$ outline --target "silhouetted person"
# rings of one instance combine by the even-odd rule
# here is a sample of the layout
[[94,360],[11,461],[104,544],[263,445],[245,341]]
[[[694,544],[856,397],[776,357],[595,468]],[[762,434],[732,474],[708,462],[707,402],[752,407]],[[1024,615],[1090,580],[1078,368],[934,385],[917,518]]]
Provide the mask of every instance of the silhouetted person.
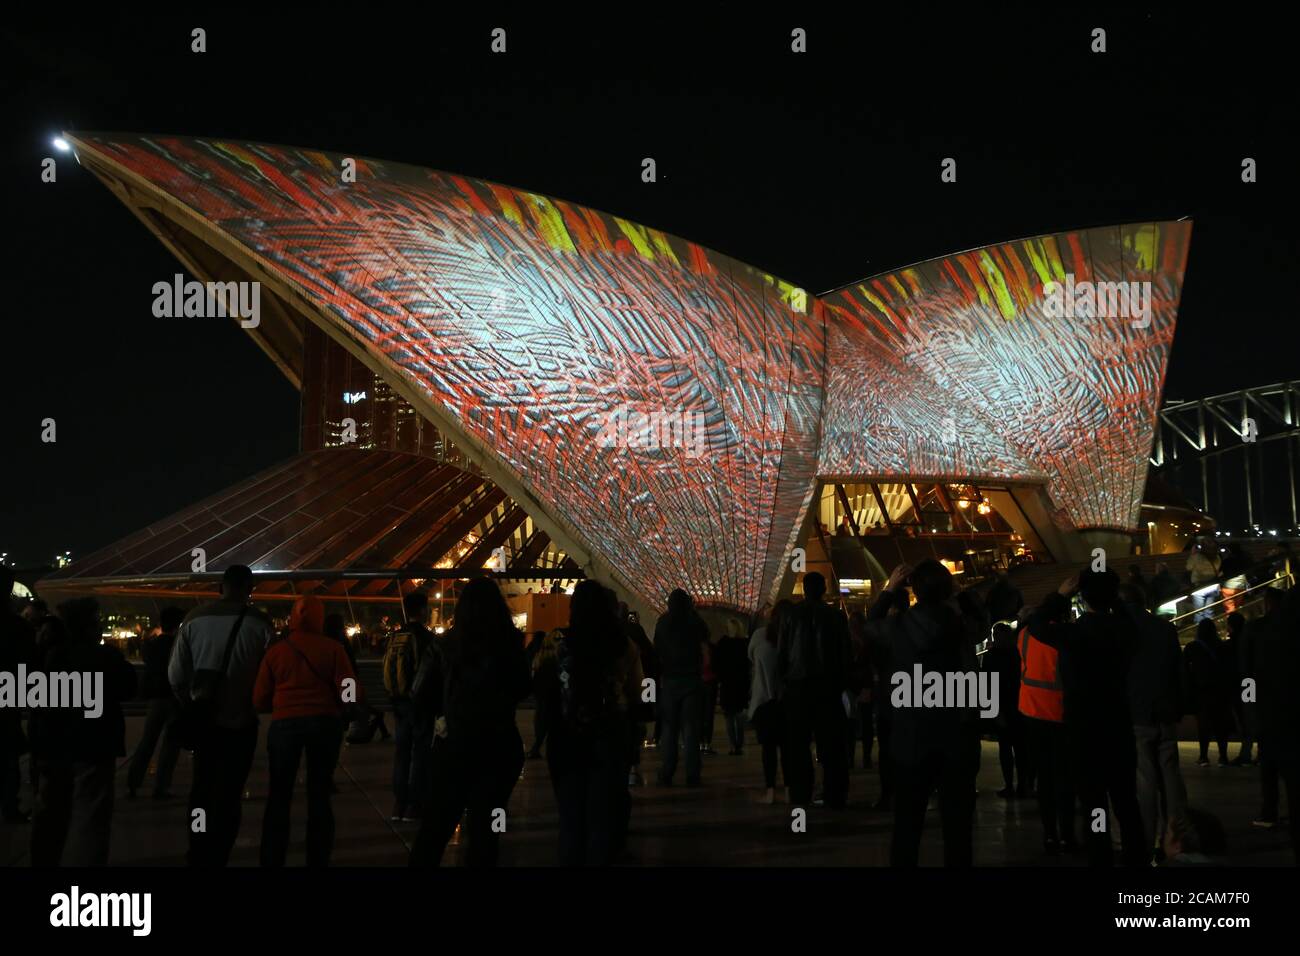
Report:
[[[23,732],[20,711],[16,708],[0,708],[0,817],[6,823],[25,823],[29,815],[21,810],[19,798],[21,781],[20,758],[27,749],[27,741]],[[0,671],[16,675],[20,664],[32,667],[36,660],[36,638],[33,623],[13,611],[11,596],[15,582],[14,570],[6,565],[0,565],[0,667]]]
[[858,609],[849,616],[848,626],[850,638],[850,659],[848,677],[850,704],[846,734],[846,752],[847,766],[851,770],[854,764],[857,742],[861,739],[863,747],[863,769],[869,769],[871,765],[871,718],[873,679],[868,642],[865,613]]
[[791,803],[804,808],[811,804],[815,773],[809,744],[815,739],[819,759],[824,768],[824,805],[835,810],[845,807],[849,782],[845,738],[847,731],[845,697],[849,689],[850,647],[847,622],[843,612],[822,602],[826,587],[824,576],[812,571],[803,578],[804,600],[793,607],[780,633],[779,672],[782,683],[787,742],[786,771],[790,779]]
[[31,839],[32,866],[104,866],[108,863],[113,806],[116,759],[125,755],[125,723],[121,703],[134,697],[137,680],[133,668],[114,646],[102,643],[99,607],[93,598],[78,598],[60,604],[57,612],[63,635],[50,643],[38,665],[52,679],[53,675],[75,675],[85,694],[83,675],[92,675],[100,685],[90,691],[97,700],[49,701],[63,706],[33,709],[31,717],[32,755],[39,772]]
[[177,607],[166,607],[159,614],[160,634],[146,641],[143,650],[144,674],[140,686],[140,696],[149,702],[141,737],[132,757],[127,776],[128,796],[133,799],[144,780],[155,751],[161,741],[153,795],[153,799],[165,799],[171,796],[169,791],[180,748],[175,722],[179,714],[179,703],[172,691],[167,674],[170,659],[185,612]]
[[1128,695],[1128,676],[1134,648],[1134,626],[1120,606],[1118,575],[1111,571],[1095,572],[1086,568],[1079,576],[1078,593],[1086,608],[1083,614],[1066,628],[1066,640],[1061,653],[1061,674],[1064,686],[1066,726],[1075,760],[1075,776],[1081,808],[1085,815],[1085,830],[1089,861],[1092,866],[1113,865],[1112,831],[1117,823],[1122,840],[1124,865],[1143,866],[1150,862],[1151,848],[1144,843],[1142,818],[1136,796],[1137,753]]
[[1209,766],[1209,747],[1211,740],[1217,741],[1219,764],[1222,768],[1228,766],[1227,735],[1231,718],[1228,699],[1231,689],[1227,684],[1230,679],[1227,662],[1228,649],[1220,639],[1213,620],[1201,619],[1197,625],[1196,638],[1182,650],[1189,694],[1196,717],[1199,743],[1198,765]]
[[192,712],[195,702],[209,702],[210,713],[192,728],[193,778],[188,804],[189,820],[196,820],[194,810],[203,810],[204,828],[190,827],[188,861],[191,866],[226,866],[238,835],[242,817],[242,797],[258,739],[258,719],[252,705],[252,691],[263,655],[274,633],[270,618],[249,603],[253,587],[253,574],[247,566],[233,565],[223,573],[221,598],[192,610],[182,622],[168,668],[168,680],[174,692]]
[[654,645],[660,664],[662,676],[657,694],[660,709],[662,762],[659,777],[659,784],[670,786],[677,767],[679,743],[685,748],[685,772],[687,785],[699,785],[701,775],[701,760],[699,737],[704,708],[704,689],[702,670],[708,637],[707,627],[696,611],[690,595],[676,588],[668,597],[667,612],[659,618],[655,628]]
[[[1075,784],[1065,719],[1065,699],[1060,670],[1060,656],[1065,634],[1063,629],[1071,610],[1068,598],[1059,591],[1048,596],[1028,617],[1018,636],[1017,647],[1021,663],[1019,705],[1036,780],[1036,793],[1045,851],[1050,855],[1078,850],[1074,827]],[[1073,587],[1072,581],[1062,587]]]
[[495,581],[485,578],[472,579],[461,592],[456,606],[454,627],[433,642],[433,650],[422,663],[413,688],[413,699],[421,713],[434,717],[434,741],[431,758],[432,793],[411,856],[411,866],[438,865],[463,815],[466,819],[467,841],[465,862],[469,866],[495,866],[509,799],[524,763],[523,743],[516,726],[516,706],[532,689],[523,636],[513,624],[512,615]]
[[1177,579],[1169,570],[1168,566],[1164,562],[1156,565],[1156,572],[1150,583],[1148,591],[1149,597],[1149,607],[1154,613],[1164,604],[1181,593],[1183,589]]
[[782,757],[785,738],[781,680],[779,670],[779,634],[793,606],[792,602],[782,599],[772,610],[769,618],[761,624],[751,637],[747,651],[752,673],[748,717],[754,727],[761,748],[765,790],[762,802],[770,805],[774,802],[778,762],[780,758],[784,785],[789,792],[789,776]]
[[[629,729],[628,751],[630,768],[628,786],[636,786],[644,783],[640,770],[643,748],[650,723],[654,721],[657,707],[653,696],[648,701],[639,688],[638,695],[631,703],[631,721]],[[659,680],[659,667],[653,645],[642,626],[636,613],[629,611],[625,603],[619,602],[619,617],[624,633],[638,650],[643,682],[648,678],[656,688]]]
[[[894,826],[890,855],[892,867],[916,867],[926,811],[931,796],[938,791],[946,866],[969,867],[972,862],[972,822],[980,752],[977,702],[971,701],[961,708],[951,699],[936,707],[894,706],[897,687],[890,688],[893,717],[890,750],[895,766]],[[873,616],[883,613],[877,606],[883,602],[901,606],[905,610],[886,621],[884,634],[894,675],[905,674],[911,680],[918,665],[923,674],[976,674],[975,652],[958,615],[949,604],[954,588],[950,572],[935,559],[926,559],[908,574],[903,567],[896,569],[872,612]],[[909,583],[917,603],[907,609],[904,581]]]
[[1259,622],[1252,644],[1258,706],[1261,776],[1264,789],[1260,822],[1271,825],[1278,821],[1279,780],[1286,786],[1291,839],[1296,861],[1300,865],[1300,828],[1296,824],[1297,794],[1300,790],[1300,693],[1300,608],[1299,591],[1293,589],[1285,596],[1271,588],[1265,591],[1266,615]]
[[433,647],[434,637],[427,625],[429,614],[428,594],[423,591],[413,591],[404,596],[403,604],[407,624],[389,639],[383,662],[385,687],[392,703],[395,721],[395,748],[393,770],[394,807],[390,819],[407,821],[420,820],[422,812],[421,800],[429,786],[429,758],[433,736],[433,720],[412,697],[412,686],[415,676]]
[[1228,638],[1222,645],[1226,704],[1240,736],[1240,746],[1238,754],[1231,762],[1232,766],[1242,766],[1252,763],[1254,750],[1253,729],[1248,721],[1242,692],[1243,662],[1246,627],[1246,620],[1241,613],[1234,611],[1227,616]]
[[719,701],[724,717],[729,744],[729,756],[743,755],[745,722],[750,686],[748,651],[748,640],[743,633],[743,622],[732,619],[727,621],[727,631],[715,647],[715,666],[719,683]]
[[556,643],[559,637],[555,631],[545,635],[539,631],[529,649],[534,651],[531,658],[531,668],[534,703],[534,742],[526,757],[539,760],[543,755],[542,748],[548,737],[554,721],[553,703],[558,693],[558,677],[556,655]]
[[307,800],[306,863],[313,868],[327,866],[332,852],[335,826],[331,803],[333,775],[342,742],[344,701],[357,702],[356,674],[343,646],[324,634],[324,606],[318,598],[309,595],[297,599],[291,613],[288,633],[269,647],[260,666],[252,698],[257,712],[272,714],[267,739],[269,786],[263,821],[260,859],[263,867],[280,867],[285,864],[290,836],[290,810],[299,766],[305,755]]
[[716,647],[712,634],[706,626],[701,675],[703,694],[700,733],[700,751],[707,756],[717,755],[712,745],[718,707],[719,685],[718,675],[714,666]]
[[1000,622],[993,627],[993,644],[983,657],[983,669],[998,676],[999,706],[997,717],[992,721],[998,742],[999,760],[1004,786],[997,796],[1007,799],[1029,796],[1032,774],[1023,718],[1019,711],[1019,701],[1021,674],[1021,661],[1016,646],[1015,632],[1011,625]]
[[[1186,788],[1179,768],[1178,725],[1184,711],[1180,651],[1176,627],[1148,612],[1146,599],[1140,588],[1130,583],[1121,592],[1127,614],[1135,625],[1133,650],[1128,679],[1128,700],[1137,747],[1137,796],[1143,820],[1145,848],[1150,851],[1165,828],[1158,821],[1176,819],[1185,812],[1187,805]],[[1159,812],[1161,794],[1164,799],[1163,813]]]
[[558,679],[552,687],[556,694],[550,705],[556,716],[548,749],[548,762],[559,815],[559,863],[564,866],[601,866],[613,863],[622,849],[626,830],[629,727],[633,702],[639,699],[642,675],[639,650],[625,634],[605,588],[589,579],[576,585],[570,606],[570,624],[561,631],[556,650]]

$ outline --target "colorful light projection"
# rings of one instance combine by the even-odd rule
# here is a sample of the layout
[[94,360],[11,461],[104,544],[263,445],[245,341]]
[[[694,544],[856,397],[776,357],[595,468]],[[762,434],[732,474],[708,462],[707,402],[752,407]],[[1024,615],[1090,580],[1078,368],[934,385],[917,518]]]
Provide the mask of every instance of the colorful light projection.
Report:
[[[1053,494],[1078,525],[1132,524],[1136,500],[1172,329],[1190,224],[1089,231],[965,253],[855,285],[819,301],[793,286],[690,242],[600,212],[500,185],[388,162],[358,159],[356,182],[343,182],[340,156],[292,148],[171,137],[97,134],[73,137],[83,161],[92,156],[143,193],[161,193],[194,211],[216,246],[232,240],[262,263],[366,349],[385,374],[412,384],[453,440],[505,471],[566,534],[613,569],[620,583],[654,606],[679,585],[708,603],[751,609],[772,596],[820,475],[1019,477],[1050,481]],[[1043,317],[1044,281],[1069,268],[1079,277],[1144,276],[1159,286],[1152,323],[1142,336],[1104,320],[1091,329]],[[611,422],[653,422],[673,417],[704,423],[703,453],[680,446],[672,429],[610,428]]]

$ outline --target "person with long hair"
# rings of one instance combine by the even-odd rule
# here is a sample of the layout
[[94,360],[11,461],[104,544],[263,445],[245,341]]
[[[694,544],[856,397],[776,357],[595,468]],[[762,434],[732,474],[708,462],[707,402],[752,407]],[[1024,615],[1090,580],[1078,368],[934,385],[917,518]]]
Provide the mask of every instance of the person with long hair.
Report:
[[[778,761],[785,735],[781,697],[781,683],[779,671],[779,636],[792,605],[790,601],[782,599],[770,612],[770,618],[759,626],[750,638],[747,653],[752,669],[748,716],[755,729],[761,749],[765,788],[761,803],[774,804]],[[788,776],[786,776],[786,797],[789,798]],[[786,773],[785,762],[781,757],[782,773]]]
[[552,685],[555,695],[549,706],[555,717],[548,749],[548,761],[559,814],[559,863],[566,866],[607,865],[615,861],[623,846],[628,809],[629,737],[633,702],[639,699],[642,675],[639,651],[621,627],[610,592],[594,581],[582,581],[575,588],[570,606],[570,624],[559,632],[556,651],[558,680]]
[[675,589],[668,596],[667,613],[660,617],[655,628],[654,645],[660,664],[661,680],[656,692],[660,710],[662,760],[658,780],[661,785],[670,786],[677,767],[679,743],[685,748],[686,782],[689,787],[699,785],[702,765],[699,743],[705,696],[702,672],[708,641],[707,627],[695,608],[691,596],[682,589]]
[[425,655],[413,684],[412,696],[421,711],[433,717],[432,792],[410,858],[411,866],[438,865],[463,815],[466,819],[467,844],[465,862],[469,866],[495,866],[499,855],[499,837],[509,800],[524,764],[524,747],[516,725],[516,706],[531,690],[532,681],[522,633],[514,625],[510,611],[495,580],[477,577],[464,587],[456,604],[454,624],[446,634],[434,640],[431,653]]
[[319,868],[328,865],[334,842],[335,826],[331,803],[334,771],[342,744],[344,701],[356,702],[356,676],[344,646],[324,634],[325,607],[318,597],[307,595],[298,598],[293,606],[287,635],[271,644],[261,662],[252,694],[255,711],[272,714],[267,739],[269,786],[262,831],[261,866],[282,867],[286,861],[290,832],[290,811],[299,764],[305,753],[307,784],[307,818],[306,865]]

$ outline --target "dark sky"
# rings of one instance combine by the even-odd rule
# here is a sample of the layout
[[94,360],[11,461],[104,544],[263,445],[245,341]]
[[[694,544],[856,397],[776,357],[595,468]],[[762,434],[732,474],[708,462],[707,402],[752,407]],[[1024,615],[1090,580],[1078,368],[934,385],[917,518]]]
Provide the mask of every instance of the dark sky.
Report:
[[[245,138],[403,161],[500,181],[589,205],[693,239],[818,292],[875,272],[990,242],[1088,225],[1190,216],[1196,223],[1166,396],[1188,398],[1296,377],[1296,322],[1286,285],[1300,258],[1296,230],[1294,54],[1286,25],[1256,13],[1238,18],[1196,12],[1049,13],[1042,7],[972,15],[907,3],[897,17],[748,13],[743,20],[681,19],[652,5],[607,6],[601,20],[546,20],[496,13],[474,20],[418,20],[358,7],[321,25],[225,14],[169,20],[92,22],[67,14],[50,24],[3,27],[4,206],[9,218],[3,361],[7,413],[0,546],[21,564],[37,564],[66,548],[81,556],[296,451],[296,393],[236,325],[152,319],[150,286],[177,271],[173,259],[95,179],[64,157],[56,185],[39,181],[39,165],[58,129],[113,130]],[[508,29],[508,54],[488,53],[493,26]],[[809,30],[809,53],[788,52],[793,26]],[[192,27],[207,28],[209,53],[188,52]],[[939,161],[958,159],[958,184],[939,183]],[[1240,183],[1243,156],[1259,160],[1259,183]],[[1108,29],[1108,53],[1088,52],[1094,26]],[[656,158],[660,181],[641,183],[640,159]],[[58,443],[41,444],[39,422],[57,419]]]

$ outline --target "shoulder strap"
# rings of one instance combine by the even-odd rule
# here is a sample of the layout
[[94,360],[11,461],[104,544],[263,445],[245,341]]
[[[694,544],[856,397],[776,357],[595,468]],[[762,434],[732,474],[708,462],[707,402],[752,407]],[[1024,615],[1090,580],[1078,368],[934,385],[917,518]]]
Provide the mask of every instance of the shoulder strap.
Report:
[[229,636],[223,657],[223,661],[221,671],[223,675],[227,673],[236,641],[240,628],[248,610],[248,606],[244,605],[237,616]]

